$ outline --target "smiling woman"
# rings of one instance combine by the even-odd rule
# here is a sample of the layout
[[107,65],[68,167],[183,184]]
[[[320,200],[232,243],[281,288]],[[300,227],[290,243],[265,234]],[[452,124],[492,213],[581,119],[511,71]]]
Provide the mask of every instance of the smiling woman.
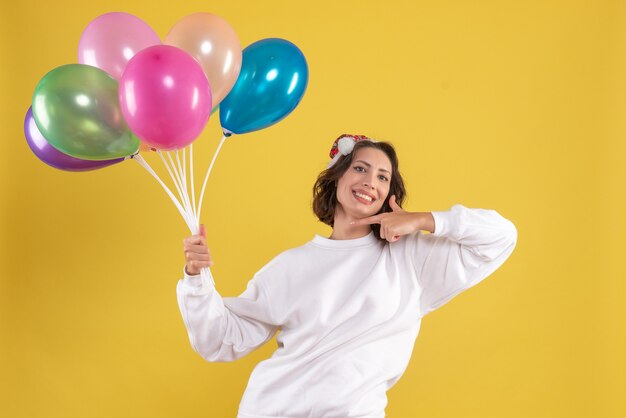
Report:
[[213,278],[199,275],[200,268],[212,265],[204,231],[184,240],[186,259],[183,278],[177,285],[178,302],[193,348],[206,360],[212,362],[233,361],[246,355],[276,336],[278,347],[270,358],[259,363],[253,371],[240,404],[238,418],[327,417],[384,418],[387,401],[387,392],[402,376],[409,362],[422,318],[463,291],[479,283],[503,264],[516,246],[517,231],[512,223],[493,210],[473,209],[457,204],[448,211],[428,212],[407,212],[400,207],[406,194],[393,145],[363,136],[342,135],[332,144],[330,165],[318,177],[313,188],[313,211],[320,221],[331,226],[333,231],[329,239],[316,234],[309,242],[281,253],[260,269],[248,283],[247,289],[237,297],[223,297],[217,292]]
[[[390,196],[395,196],[395,202],[401,206],[406,196],[404,182],[399,170],[399,163],[395,150],[391,144],[384,142],[378,142],[361,135],[357,136],[341,135],[334,143],[330,153],[332,160],[327,169],[320,173],[313,188],[312,210],[321,222],[333,227],[332,239],[342,239],[366,235],[371,229],[376,237],[380,237],[380,224],[373,223],[371,227],[349,228],[345,226],[351,221],[380,213],[392,211],[389,201]],[[371,197],[371,202],[365,197],[358,197],[356,192]]]

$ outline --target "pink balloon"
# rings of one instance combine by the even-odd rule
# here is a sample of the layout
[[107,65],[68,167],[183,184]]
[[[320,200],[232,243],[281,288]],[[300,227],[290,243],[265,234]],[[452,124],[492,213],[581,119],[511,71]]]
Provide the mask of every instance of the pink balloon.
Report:
[[176,47],[165,45],[148,47],[135,55],[128,63],[119,83],[119,100],[122,113],[131,131],[149,146],[162,150],[182,149],[189,144],[202,132],[210,116],[212,105],[212,97],[209,82],[200,64],[186,52]]
[[120,12],[110,12],[102,15],[91,21],[82,33],[78,49],[79,63],[94,66],[107,72],[117,80],[119,80],[128,61],[138,52],[147,47],[161,44],[161,40],[151,27],[141,19],[131,14]]

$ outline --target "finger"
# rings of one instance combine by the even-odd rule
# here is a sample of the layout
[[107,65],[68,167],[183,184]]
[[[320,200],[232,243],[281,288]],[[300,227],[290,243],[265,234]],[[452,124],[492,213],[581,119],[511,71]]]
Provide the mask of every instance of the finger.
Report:
[[403,209],[397,204],[395,195],[392,195],[389,201],[389,204],[391,208],[394,212],[401,211],[403,211]]
[[211,254],[207,253],[198,253],[186,252],[185,254],[185,258],[189,260],[202,260],[207,261],[211,260]]
[[196,266],[199,268],[206,267],[210,267],[214,265],[214,262],[211,260],[187,260],[186,264],[190,266]]
[[198,254],[190,253],[185,255],[186,262],[189,263],[193,261],[194,262],[205,262],[210,264],[208,265],[212,265],[214,264],[212,258],[209,254]]
[[385,229],[381,224],[380,232],[380,236],[382,239],[386,239],[385,236]]
[[388,227],[385,232],[385,236],[386,236],[389,243],[397,241],[400,237],[400,235],[397,235],[393,228],[389,227]]
[[382,219],[384,214],[378,214],[380,215],[376,215],[369,217],[363,218],[350,222],[350,224],[355,226],[360,225],[372,224],[376,223],[380,223],[381,219]]
[[210,252],[207,246],[203,245],[185,245],[183,249],[187,252],[191,252],[201,254],[206,254],[210,253]]
[[203,254],[193,253],[187,253],[186,255],[186,259],[189,260],[205,261],[209,261],[211,260],[211,256],[207,253]]
[[206,229],[205,225],[201,224],[200,227],[200,235],[204,237],[206,240]]
[[213,263],[212,262],[191,260],[187,263],[186,263],[189,268],[194,270],[195,271],[199,270],[206,267],[207,268],[213,265]]
[[193,235],[184,239],[183,242],[184,245],[206,245],[206,239],[200,235],[199,234],[197,235]]

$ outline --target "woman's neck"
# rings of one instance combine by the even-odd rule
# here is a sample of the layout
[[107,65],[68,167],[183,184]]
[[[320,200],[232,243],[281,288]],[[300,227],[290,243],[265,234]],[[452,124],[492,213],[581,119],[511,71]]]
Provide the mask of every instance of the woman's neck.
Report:
[[369,234],[371,231],[370,225],[360,225],[356,226],[350,225],[350,222],[358,219],[347,215],[338,207],[335,212],[333,231],[329,239],[340,240],[354,239],[363,237]]

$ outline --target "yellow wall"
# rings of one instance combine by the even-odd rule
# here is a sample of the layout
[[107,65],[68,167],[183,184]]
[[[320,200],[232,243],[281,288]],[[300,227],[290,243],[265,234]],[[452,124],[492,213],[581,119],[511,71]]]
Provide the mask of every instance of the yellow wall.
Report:
[[[275,349],[275,341],[235,363],[207,363],[192,351],[176,304],[175,287],[183,268],[182,239],[190,233],[171,203],[152,177],[132,161],[88,173],[67,173],[47,167],[30,152],[23,135],[22,122],[36,84],[52,68],[77,61],[77,45],[83,29],[93,18],[108,11],[125,11],[143,18],[163,37],[179,18],[199,10],[222,15],[236,30],[244,46],[268,36],[289,39],[300,47],[309,62],[310,81],[303,101],[289,117],[268,129],[231,138],[223,147],[209,183],[202,218],[207,225],[218,289],[223,296],[239,295],[252,275],[277,253],[331,230],[315,220],[310,210],[310,192],[317,173],[325,167],[330,144],[341,132],[362,133],[395,143],[409,191],[408,211],[446,210],[454,204],[495,209],[515,223],[520,237],[514,255],[492,277],[425,318],[407,373],[389,393],[388,417],[525,417],[623,417],[626,370],[626,267],[624,262],[626,223],[626,4],[622,1],[533,0],[529,1],[315,1],[204,1],[34,0],[1,3],[0,200],[0,416],[13,417],[234,417],[251,369]],[[221,135],[216,115],[196,143],[197,176],[207,165]]]

